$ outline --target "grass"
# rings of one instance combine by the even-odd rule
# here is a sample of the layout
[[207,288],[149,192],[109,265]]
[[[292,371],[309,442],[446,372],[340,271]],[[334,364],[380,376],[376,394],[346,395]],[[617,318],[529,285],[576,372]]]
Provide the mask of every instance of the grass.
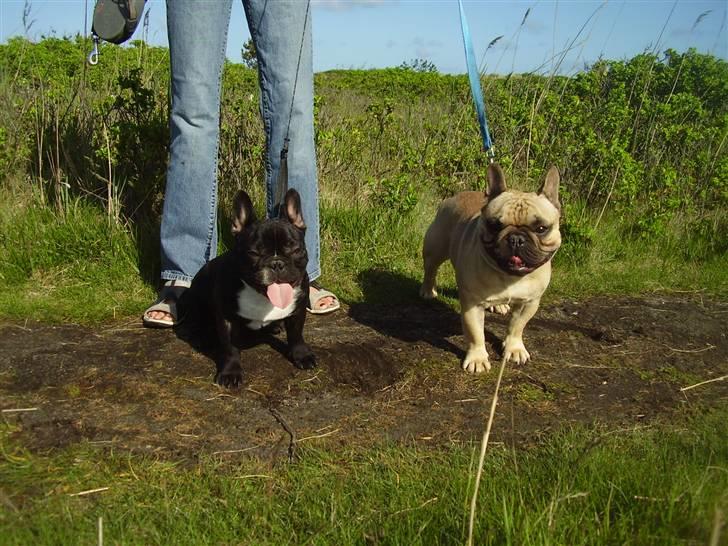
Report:
[[[137,316],[155,297],[155,268],[158,260],[155,242],[158,226],[141,225],[132,230],[123,224],[111,223],[97,205],[82,198],[76,198],[59,213],[42,202],[36,192],[3,192],[0,209],[0,317],[17,320],[67,321],[89,324]],[[379,207],[325,203],[322,207],[322,282],[348,303],[400,303],[416,300],[421,279],[421,240],[436,207],[436,198],[424,197],[413,211],[403,215],[393,214]],[[682,257],[663,238],[651,243],[622,237],[617,220],[606,219],[589,252],[580,257],[565,251],[557,255],[552,282],[545,301],[610,294],[639,294],[649,292],[688,291],[723,297],[728,293],[728,256],[724,254],[707,259],[694,260]],[[440,271],[439,284],[447,304],[456,305],[454,273],[448,263]]]
[[567,298],[583,298],[591,296],[610,294],[637,295],[648,293],[668,293],[673,292],[696,293],[701,292],[707,295],[723,297],[728,293],[728,280],[725,273],[728,266],[728,258],[724,255],[708,261],[683,261],[669,262],[654,249],[644,249],[642,243],[626,245],[624,257],[618,260],[610,259],[591,259],[589,265],[567,263],[557,260],[551,284],[546,294],[546,301]]
[[[728,162],[724,148],[727,62],[689,50],[686,54],[642,55],[627,61],[602,61],[572,77],[528,75],[484,78],[499,157],[515,189],[535,188],[548,165],[557,164],[562,172],[564,246],[556,258],[556,274],[546,300],[604,294],[683,290],[728,295],[725,203]],[[154,299],[158,268],[158,223],[163,195],[168,141],[168,51],[136,43],[132,48],[114,48],[113,71],[89,71],[82,62],[89,45],[80,40],[46,39],[36,44],[19,38],[0,46],[0,96],[15,108],[2,110],[0,124],[0,318],[62,320],[89,323],[136,316]],[[487,159],[480,146],[466,78],[400,69],[362,71],[334,71],[316,76],[315,118],[321,204],[323,283],[348,303],[414,301],[421,274],[420,240],[440,199],[462,189],[484,188]],[[238,188],[245,187],[253,196],[262,196],[264,134],[259,117],[255,72],[238,65],[226,65],[221,117],[219,188],[223,211]],[[451,270],[444,268],[440,284],[450,291],[455,287]],[[682,135],[680,150],[673,150],[673,135]]]
[[[104,541],[115,544],[462,544],[466,531],[471,471],[477,446],[454,446],[438,450],[407,446],[340,449],[304,449],[294,464],[277,464],[251,459],[224,462],[208,457],[196,462],[172,462],[87,444],[47,453],[30,453],[13,439],[14,428],[3,427],[0,485],[4,507],[0,514],[0,531],[4,544],[95,544],[97,519],[103,517]],[[673,425],[606,431],[599,428],[566,430],[522,450],[495,446],[487,457],[475,531],[477,544],[708,544],[717,510],[728,510],[728,413],[725,409],[703,414],[683,415]],[[79,496],[80,492],[104,487],[105,491]]]
[[124,227],[110,222],[97,207],[80,198],[68,203],[61,212],[55,211],[42,201],[37,194],[27,191],[20,194],[3,193],[4,198],[0,203],[0,229],[3,233],[0,243],[0,316],[20,320],[70,321],[85,323],[103,321],[135,314],[141,302],[152,299],[153,292],[140,277],[140,251],[130,231]]
[[[728,276],[726,272],[728,257],[725,253],[704,251],[700,247],[701,242],[690,241],[690,227],[676,221],[662,232],[650,235],[633,235],[625,227],[626,221],[617,214],[605,216],[594,231],[589,249],[585,251],[571,241],[568,230],[564,235],[564,246],[554,259],[555,271],[546,298],[568,298],[605,294],[640,294],[652,292],[703,292],[723,297],[728,294]],[[596,225],[595,216],[586,212],[588,225]]]
[[[568,80],[534,76],[486,80],[500,159],[518,190],[536,186],[539,172],[555,161],[563,169],[564,247],[556,256],[554,278],[545,300],[582,299],[595,295],[682,291],[722,298],[728,294],[724,199],[728,168],[724,149],[725,62],[693,53],[673,55],[664,61],[642,56],[631,61],[607,62]],[[95,544],[97,519],[103,518],[106,544],[451,544],[464,542],[476,445],[454,445],[438,450],[406,445],[305,449],[295,465],[248,459],[161,460],[87,442],[43,453],[28,451],[19,430],[6,424],[0,426],[0,535],[2,544]],[[84,44],[52,39],[33,44],[18,40],[1,47],[0,95],[15,106],[0,115],[0,320],[94,323],[136,319],[154,298],[158,264],[158,219],[167,149],[166,51],[141,48],[150,62],[139,63],[134,48],[118,48],[113,78],[91,71],[98,93],[79,85],[78,62],[88,49]],[[324,284],[348,303],[393,304],[415,301],[421,275],[420,244],[440,198],[463,189],[484,188],[485,158],[480,150],[465,78],[389,70],[336,72],[317,76],[317,147],[320,176]],[[728,513],[728,409],[708,413],[681,416],[671,423],[627,430],[579,428],[550,433],[527,447],[490,446],[478,503],[477,544],[707,544],[718,512]],[[261,196],[263,136],[253,73],[231,65],[226,71],[219,173],[221,201],[225,203],[239,186]],[[519,400],[546,407],[554,396],[528,383],[514,393]],[[438,280],[445,304],[457,307],[453,269],[445,264]],[[652,374],[674,380],[675,370],[665,366]],[[670,100],[679,81],[688,100]],[[678,154],[668,134],[685,135]],[[66,396],[79,397],[79,386],[68,384]],[[108,486],[106,490],[78,497],[75,493]],[[493,375],[481,379],[487,389]]]

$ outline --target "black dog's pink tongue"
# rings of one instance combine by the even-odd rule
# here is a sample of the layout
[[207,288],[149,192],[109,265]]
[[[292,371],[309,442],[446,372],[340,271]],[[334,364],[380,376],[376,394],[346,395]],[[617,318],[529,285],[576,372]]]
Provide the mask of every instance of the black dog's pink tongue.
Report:
[[273,283],[267,287],[267,296],[270,302],[277,308],[285,308],[289,306],[293,299],[293,288],[290,284],[284,283],[281,284],[277,283]]
[[519,268],[523,266],[523,262],[521,258],[517,256],[513,255],[509,260],[509,265],[515,268]]

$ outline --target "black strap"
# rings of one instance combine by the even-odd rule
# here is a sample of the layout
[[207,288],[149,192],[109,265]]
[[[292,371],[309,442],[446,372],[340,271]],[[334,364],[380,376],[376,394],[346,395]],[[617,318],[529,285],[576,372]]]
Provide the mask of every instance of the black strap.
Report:
[[276,190],[276,198],[277,216],[282,219],[286,214],[284,199],[288,189],[288,166],[287,162],[288,154],[289,138],[286,136],[280,155],[280,162]]
[[281,149],[279,170],[277,184],[277,194],[276,199],[277,215],[280,218],[285,216],[285,204],[283,201],[288,190],[288,163],[287,165],[290,129],[294,105],[294,101],[296,92],[306,29],[308,23],[310,7],[310,0],[307,0],[306,10],[295,76],[287,126],[282,151]]

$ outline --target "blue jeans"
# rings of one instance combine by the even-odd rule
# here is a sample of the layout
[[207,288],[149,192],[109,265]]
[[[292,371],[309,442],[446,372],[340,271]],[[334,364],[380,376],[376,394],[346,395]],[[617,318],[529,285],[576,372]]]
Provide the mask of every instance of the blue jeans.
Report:
[[[170,154],[161,227],[161,279],[189,281],[205,263],[215,257],[217,245],[217,163],[219,131],[221,82],[231,10],[232,0],[197,1],[191,0],[167,0],[167,18],[171,65]],[[313,128],[313,80],[311,26],[311,13],[306,17],[307,3],[302,0],[243,0],[247,21],[258,55],[261,109],[266,138],[266,182],[268,215],[273,211],[281,150],[288,125],[299,53],[301,57],[290,124],[288,164],[289,186],[301,194],[304,220],[307,226],[306,243],[309,258],[308,273],[312,280],[320,276],[318,190]]]

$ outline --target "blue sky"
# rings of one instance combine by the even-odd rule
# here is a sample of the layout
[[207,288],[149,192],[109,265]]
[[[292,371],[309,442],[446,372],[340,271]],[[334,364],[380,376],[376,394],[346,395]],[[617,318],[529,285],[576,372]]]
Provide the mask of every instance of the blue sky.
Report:
[[[728,2],[724,0],[623,0],[602,2],[581,0],[542,1],[512,1],[464,0],[476,54],[485,72],[498,73],[533,71],[547,72],[555,68],[566,74],[574,73],[601,56],[610,59],[626,59],[646,50],[659,52],[671,47],[681,52],[690,47],[728,59]],[[316,71],[343,68],[374,68],[394,66],[419,57],[433,62],[441,72],[462,73],[465,67],[457,0],[313,0],[314,60]],[[17,34],[36,40],[45,35],[65,36],[84,32],[84,15],[93,9],[94,0],[0,0],[0,43]],[[228,44],[228,58],[239,62],[242,43],[249,37],[241,3],[235,0]],[[149,12],[148,42],[166,46],[165,1],[149,0],[146,8]],[[23,21],[24,6],[28,6],[31,14],[25,20],[32,22],[27,33]],[[501,39],[485,53],[489,42],[502,34]],[[134,38],[143,37],[140,28]]]

